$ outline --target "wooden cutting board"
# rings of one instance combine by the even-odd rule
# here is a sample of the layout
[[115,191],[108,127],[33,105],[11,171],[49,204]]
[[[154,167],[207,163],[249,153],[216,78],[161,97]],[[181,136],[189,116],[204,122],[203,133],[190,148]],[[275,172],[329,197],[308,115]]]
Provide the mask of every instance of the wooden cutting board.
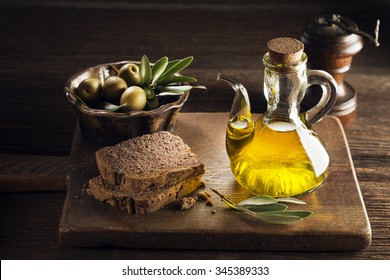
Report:
[[[176,204],[147,215],[132,215],[86,195],[87,180],[98,175],[94,153],[98,146],[79,137],[77,131],[74,143],[73,168],[68,180],[68,191],[59,227],[60,241],[66,245],[91,247],[106,245],[135,248],[213,249],[228,250],[283,250],[316,251],[358,250],[369,246],[371,239],[371,229],[354,169],[344,131],[338,119],[334,117],[327,117],[314,127],[328,147],[332,162],[330,174],[325,184],[314,192],[301,198],[308,205],[290,206],[290,209],[301,209],[310,210],[315,213],[305,220],[289,225],[275,225],[267,224],[243,213],[229,209],[215,194],[212,196],[215,206],[207,206],[203,203],[198,203],[190,210],[178,210]],[[180,113],[173,133],[181,136],[184,140],[204,161],[206,168],[204,179],[206,186],[202,191],[206,190],[211,193],[210,188],[216,189],[237,202],[250,196],[246,191],[237,184],[230,170],[229,163],[225,150],[225,130],[228,117],[228,113]]]

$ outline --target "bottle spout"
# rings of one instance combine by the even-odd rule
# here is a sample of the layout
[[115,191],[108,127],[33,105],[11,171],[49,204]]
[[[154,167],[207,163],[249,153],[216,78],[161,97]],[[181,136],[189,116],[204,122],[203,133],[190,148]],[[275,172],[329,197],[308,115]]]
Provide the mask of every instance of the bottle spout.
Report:
[[225,82],[231,86],[235,92],[235,96],[232,105],[230,114],[231,118],[239,117],[243,117],[249,121],[251,121],[252,120],[251,113],[249,97],[247,91],[243,85],[234,78],[230,76],[223,75],[222,73],[218,73],[217,77],[217,81],[221,81]]
[[227,83],[233,88],[237,87],[235,86],[239,86],[242,84],[236,80],[236,79],[230,76],[227,76],[223,75],[220,71],[217,76],[217,81],[223,81]]

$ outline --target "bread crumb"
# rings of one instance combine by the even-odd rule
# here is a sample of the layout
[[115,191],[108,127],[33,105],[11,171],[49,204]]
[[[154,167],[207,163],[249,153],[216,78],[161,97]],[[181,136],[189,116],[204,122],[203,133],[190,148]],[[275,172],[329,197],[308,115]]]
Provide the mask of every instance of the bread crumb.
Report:
[[118,206],[118,202],[114,199],[108,199],[110,200],[106,200],[106,203],[110,204],[111,206],[116,207]]
[[205,192],[201,192],[197,194],[197,196],[199,200],[203,200],[207,201],[208,200],[210,196],[209,197],[209,193]]
[[204,205],[210,206],[214,206],[214,202],[210,199],[207,199],[206,204]]
[[208,206],[214,206],[214,202],[210,199],[211,195],[209,192],[205,191],[203,192],[199,192],[197,195],[197,197],[199,200],[206,201],[206,203],[204,203]]
[[217,213],[215,209],[214,208],[211,212],[211,214],[216,214]]
[[189,209],[193,207],[197,201],[198,200],[193,197],[183,197],[178,199],[178,202],[181,210],[184,210]]

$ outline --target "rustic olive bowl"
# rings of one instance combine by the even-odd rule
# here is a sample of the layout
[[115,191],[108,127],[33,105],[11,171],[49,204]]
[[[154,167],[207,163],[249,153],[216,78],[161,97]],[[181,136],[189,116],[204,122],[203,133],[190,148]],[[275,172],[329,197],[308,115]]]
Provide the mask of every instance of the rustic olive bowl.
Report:
[[95,142],[104,145],[112,145],[134,137],[159,131],[172,131],[175,124],[176,118],[181,108],[188,98],[189,92],[181,96],[169,96],[161,100],[162,105],[153,110],[147,111],[135,111],[123,113],[121,112],[111,112],[106,110],[92,109],[82,104],[74,95],[75,90],[81,81],[90,77],[98,78],[102,82],[108,77],[112,75],[116,75],[114,69],[120,69],[121,66],[127,63],[134,63],[139,64],[139,62],[131,61],[116,62],[98,65],[85,70],[70,78],[65,85],[65,90],[66,98],[77,114],[82,135]]

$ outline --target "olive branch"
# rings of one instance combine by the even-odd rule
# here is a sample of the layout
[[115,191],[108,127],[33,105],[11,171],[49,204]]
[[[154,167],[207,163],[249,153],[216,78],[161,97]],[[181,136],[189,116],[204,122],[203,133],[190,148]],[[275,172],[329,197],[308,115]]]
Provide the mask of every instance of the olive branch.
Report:
[[221,200],[231,208],[237,211],[243,212],[265,222],[273,224],[289,224],[294,222],[301,221],[309,216],[313,213],[311,211],[301,210],[287,210],[288,206],[282,203],[306,204],[306,202],[292,197],[280,198],[274,198],[270,196],[254,196],[250,198],[244,200],[236,204],[227,197],[214,189],[210,189],[215,193],[221,198]]

